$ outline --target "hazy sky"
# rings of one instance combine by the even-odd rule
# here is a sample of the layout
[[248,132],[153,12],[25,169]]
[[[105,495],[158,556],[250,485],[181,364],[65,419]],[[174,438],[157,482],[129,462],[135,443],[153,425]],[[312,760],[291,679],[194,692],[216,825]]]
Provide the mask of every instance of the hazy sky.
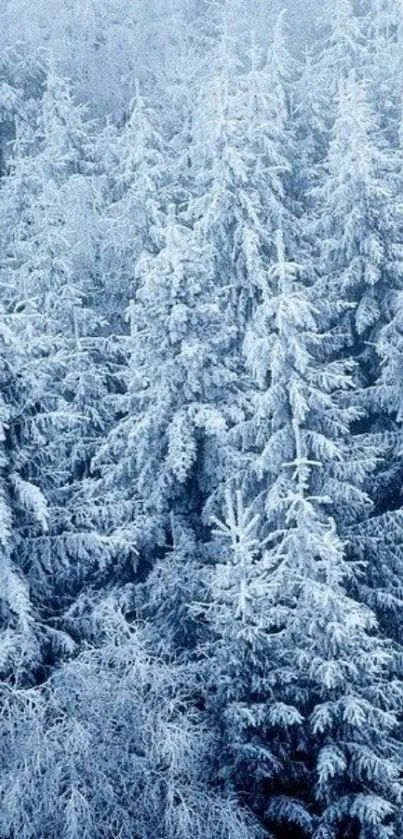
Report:
[[299,42],[304,43],[309,36],[313,23],[314,18],[318,11],[319,5],[317,0],[276,0],[279,9],[286,8],[289,22],[295,39]]

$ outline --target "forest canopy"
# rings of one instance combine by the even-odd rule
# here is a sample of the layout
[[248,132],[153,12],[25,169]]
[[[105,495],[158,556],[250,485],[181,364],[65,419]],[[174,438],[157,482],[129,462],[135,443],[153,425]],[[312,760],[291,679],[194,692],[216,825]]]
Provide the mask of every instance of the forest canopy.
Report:
[[396,0],[327,0],[318,7],[295,0],[288,8],[256,0],[2,0],[0,21],[0,839],[400,839],[403,834],[403,460],[403,6]]

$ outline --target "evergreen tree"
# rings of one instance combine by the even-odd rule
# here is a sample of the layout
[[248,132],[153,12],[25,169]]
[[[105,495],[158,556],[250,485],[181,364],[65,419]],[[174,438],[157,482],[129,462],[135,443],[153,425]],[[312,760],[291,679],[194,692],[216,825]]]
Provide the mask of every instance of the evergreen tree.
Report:
[[[402,285],[402,248],[399,194],[398,154],[383,141],[377,121],[367,103],[363,86],[351,80],[341,87],[337,114],[324,170],[324,178],[315,195],[318,200],[318,221],[314,228],[314,235],[320,238],[319,267],[326,297],[333,301],[334,331],[340,334],[340,325],[345,324],[348,350],[359,362],[359,376],[356,382],[355,402],[361,405],[362,419],[355,425],[352,445],[363,451],[377,448],[377,468],[367,488],[374,502],[371,522],[365,520],[351,531],[351,547],[366,564],[360,595],[376,612],[384,627],[395,636],[400,597],[396,576],[396,555],[392,534],[400,532],[397,520],[389,528],[383,515],[389,504],[396,508],[395,495],[400,472],[396,459],[396,388],[390,377],[394,362],[389,366],[388,360],[396,357],[396,321],[394,313]],[[344,316],[337,304],[346,305]]]
[[236,402],[231,406],[229,395],[236,387],[236,373],[226,362],[227,333],[222,328],[222,317],[218,298],[212,282],[211,259],[208,245],[203,244],[195,231],[177,219],[174,205],[168,206],[165,230],[159,231],[164,245],[155,253],[143,253],[136,266],[136,293],[129,311],[131,330],[127,394],[122,399],[122,417],[93,463],[103,473],[102,490],[120,493],[122,501],[134,500],[137,510],[134,522],[141,543],[154,547],[165,542],[166,534],[170,532],[170,513],[190,516],[199,514],[204,448],[225,430],[228,417],[240,415]]
[[[261,426],[265,441],[263,454],[256,454],[256,476],[265,474],[264,509],[259,523],[253,505],[244,511],[239,495],[237,514],[229,503],[227,523],[217,529],[230,537],[230,551],[219,561],[212,579],[210,617],[216,637],[216,669],[211,672],[217,694],[213,706],[221,716],[224,741],[233,774],[241,790],[248,790],[254,806],[279,835],[290,829],[290,835],[332,839],[347,835],[366,837],[397,836],[401,795],[399,746],[395,739],[402,699],[402,683],[393,677],[393,647],[378,636],[375,615],[348,594],[356,572],[346,553],[336,525],[340,510],[365,506],[366,498],[362,488],[368,466],[349,463],[349,433],[356,412],[344,404],[343,392],[351,387],[350,364],[329,360],[324,349],[329,336],[320,332],[315,289],[304,287],[295,264],[286,261],[281,233],[278,260],[271,273],[272,290],[268,290],[251,326],[248,356],[261,381],[269,381],[261,396]],[[268,335],[265,353],[261,352],[260,333]]]
[[[290,161],[293,138],[290,120],[291,112],[290,87],[294,66],[287,48],[284,15],[277,22],[267,56],[263,57],[254,37],[245,55],[239,55],[238,43],[226,30],[224,17],[217,45],[212,78],[205,88],[196,113],[196,123],[199,129],[195,159],[202,172],[198,205],[201,233],[210,243],[214,252],[216,283],[227,291],[228,299],[228,320],[232,319],[231,327],[235,328],[237,340],[235,352],[239,351],[246,322],[260,292],[265,262],[273,251],[273,233],[282,217],[289,217],[290,211],[285,195],[285,184],[291,177]],[[287,236],[290,225],[286,224]]]
[[1,586],[0,611],[0,678],[19,686],[36,673],[41,661],[41,651],[35,619],[35,609],[28,582],[22,573],[19,553],[14,534],[20,523],[22,515],[26,514],[35,519],[43,533],[48,530],[48,511],[45,499],[38,487],[23,479],[16,469],[16,458],[12,446],[12,424],[15,418],[15,407],[19,392],[18,379],[22,364],[21,352],[15,335],[10,327],[10,320],[2,307],[1,316],[1,345],[2,365],[0,414],[1,418],[1,455],[0,459],[1,479],[0,504]]
[[403,600],[402,578],[403,560],[401,545],[401,477],[402,471],[400,454],[402,441],[402,397],[400,383],[402,340],[402,291],[391,289],[389,303],[390,319],[379,332],[376,348],[380,362],[379,374],[369,401],[369,422],[375,417],[377,430],[367,437],[378,445],[382,455],[377,472],[370,485],[374,506],[371,518],[358,523],[348,533],[351,546],[361,560],[365,562],[366,572],[361,581],[360,592],[363,600],[375,610],[386,634],[400,641]]
[[338,93],[339,84],[354,73],[359,80],[362,76],[365,53],[363,27],[363,21],[357,13],[354,0],[326,0],[325,8],[320,10],[317,25],[319,32],[318,45],[318,81],[327,95],[329,108],[326,117],[332,119],[332,104]]
[[350,319],[350,341],[354,354],[362,356],[361,372],[367,385],[373,383],[377,366],[375,353],[367,341],[373,342],[381,327],[387,322],[391,289],[400,287],[401,244],[399,231],[400,223],[400,207],[394,202],[395,186],[394,159],[379,140],[377,121],[367,104],[364,86],[351,79],[340,84],[336,116],[321,181],[315,192],[317,221],[312,232],[320,243],[319,269],[324,279],[325,294],[352,307]]
[[[82,582],[106,567],[109,554],[108,532],[103,533],[97,520],[98,511],[87,504],[85,483],[95,445],[113,411],[107,397],[114,380],[113,356],[93,297],[99,292],[93,241],[95,165],[91,159],[89,129],[78,106],[74,105],[66,84],[50,69],[37,127],[31,137],[19,143],[12,169],[3,182],[2,253],[3,301],[21,352],[16,370],[17,382],[10,421],[9,444],[19,514],[15,522],[14,545],[18,565],[31,588],[43,642],[44,661],[50,662],[61,652],[71,652],[74,645],[63,629],[60,612],[73,601]],[[43,534],[43,497],[47,502],[48,532]]]
[[367,64],[366,73],[371,83],[369,88],[371,97],[371,102],[379,115],[381,125],[389,141],[395,148],[398,144],[399,118],[401,107],[401,98],[400,91],[403,69],[401,52],[402,40],[402,29],[403,21],[401,5],[390,0],[369,0],[363,3],[363,8],[365,24],[365,39],[367,47]]
[[104,305],[109,317],[113,314],[113,327],[118,335],[125,335],[128,331],[124,318],[133,293],[133,278],[134,266],[144,250],[155,251],[160,243],[158,232],[161,225],[161,193],[169,180],[169,161],[165,142],[157,123],[156,116],[143,97],[137,80],[135,95],[128,118],[120,131],[114,126],[108,126],[100,137],[99,150],[103,168],[101,180],[105,206],[101,218],[101,273],[108,278]]
[[[220,446],[221,474],[233,477],[234,483],[239,486],[248,467],[248,452],[258,432],[259,419],[254,411],[253,383],[245,366],[243,347],[246,328],[264,292],[268,267],[275,250],[275,231],[282,223],[288,245],[293,253],[300,234],[297,204],[293,193],[297,193],[294,165],[296,146],[292,124],[294,64],[287,50],[284,16],[280,15],[266,57],[253,37],[241,61],[237,55],[235,42],[223,31],[217,47],[216,73],[200,107],[209,130],[200,139],[198,164],[205,174],[195,206],[199,214],[198,227],[200,234],[211,245],[215,283],[224,302],[226,327],[230,338],[229,350],[242,387],[247,394],[247,401],[243,413],[229,429],[229,433]],[[224,484],[217,471],[216,485],[206,497],[205,518],[218,511],[222,500]]]

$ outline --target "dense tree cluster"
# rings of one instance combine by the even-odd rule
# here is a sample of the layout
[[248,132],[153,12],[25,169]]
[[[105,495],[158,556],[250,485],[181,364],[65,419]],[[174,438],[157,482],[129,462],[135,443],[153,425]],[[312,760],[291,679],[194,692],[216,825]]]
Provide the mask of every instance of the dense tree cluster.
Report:
[[0,675],[0,839],[400,839],[403,833],[403,7],[395,0],[326,0],[307,49],[298,49],[283,12],[275,19],[260,0],[220,0],[156,0],[132,4],[124,0],[40,2],[33,12],[24,0],[6,0],[0,14]]

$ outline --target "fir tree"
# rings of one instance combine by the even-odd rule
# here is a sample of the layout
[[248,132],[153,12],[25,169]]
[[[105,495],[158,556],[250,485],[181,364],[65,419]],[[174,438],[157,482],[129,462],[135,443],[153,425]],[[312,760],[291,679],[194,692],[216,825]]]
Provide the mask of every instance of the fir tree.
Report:
[[354,354],[362,356],[362,371],[366,384],[373,383],[376,372],[376,356],[368,341],[372,342],[388,318],[391,289],[400,287],[401,238],[399,234],[400,208],[394,201],[395,187],[394,159],[380,141],[376,119],[367,103],[364,86],[350,79],[340,84],[336,116],[321,181],[315,192],[317,221],[312,232],[320,241],[319,269],[324,278],[324,288],[326,294],[352,307],[350,321],[350,340]]
[[325,8],[320,10],[317,24],[319,32],[319,37],[317,42],[318,54],[318,81],[327,95],[330,108],[327,113],[327,118],[332,117],[332,103],[338,94],[339,84],[355,73],[357,79],[362,77],[365,50],[364,46],[363,21],[356,11],[354,0],[326,0]]
[[[9,435],[13,473],[19,513],[14,534],[14,546],[20,570],[31,587],[48,661],[63,652],[71,653],[74,645],[63,629],[60,612],[76,595],[83,580],[105,567],[109,544],[108,533],[101,533],[97,510],[85,505],[85,481],[96,442],[112,413],[107,394],[114,382],[113,356],[104,332],[103,318],[93,305],[97,282],[95,263],[91,256],[91,199],[95,203],[92,186],[95,169],[90,156],[89,128],[69,94],[68,87],[51,69],[44,95],[39,120],[32,137],[19,144],[13,166],[3,185],[2,263],[3,299],[20,351]],[[42,497],[46,499],[48,532],[43,532]],[[10,217],[16,221],[11,236]]]
[[[272,271],[273,288],[258,308],[249,339],[249,359],[259,376],[271,382],[261,396],[261,427],[266,439],[262,454],[256,454],[256,476],[265,476],[264,505],[260,523],[253,508],[244,511],[239,500],[237,516],[229,505],[227,524],[218,528],[231,537],[232,553],[218,565],[212,583],[210,618],[217,640],[214,708],[221,714],[224,742],[239,789],[248,789],[254,805],[279,832],[292,828],[296,836],[339,837],[345,832],[370,837],[397,835],[401,792],[399,747],[395,739],[403,685],[393,677],[393,647],[378,636],[375,615],[348,593],[356,572],[348,558],[337,528],[338,511],[367,504],[362,488],[366,475],[366,463],[357,471],[348,460],[350,424],[356,412],[343,405],[343,392],[352,386],[348,363],[326,360],[321,350],[328,336],[321,335],[313,290],[304,287],[295,264],[286,261],[280,233],[278,261]],[[269,337],[266,352],[262,353],[259,335],[262,328]]]
[[135,94],[127,120],[119,131],[115,126],[108,126],[100,137],[99,150],[102,163],[102,176],[101,180],[105,206],[101,218],[101,241],[100,270],[108,279],[105,306],[109,315],[112,311],[114,315],[113,327],[118,334],[125,335],[128,330],[124,318],[133,293],[133,276],[134,266],[144,250],[155,251],[160,243],[159,231],[161,224],[161,194],[169,181],[169,159],[165,141],[157,123],[156,116],[142,95],[137,80]]
[[18,686],[32,679],[41,662],[41,648],[36,620],[35,607],[28,582],[23,574],[19,546],[15,538],[15,529],[19,528],[22,516],[27,515],[36,520],[42,532],[46,533],[48,528],[48,511],[46,501],[38,487],[23,479],[17,468],[15,452],[13,448],[12,426],[15,419],[15,408],[19,393],[18,380],[23,360],[18,341],[10,326],[4,307],[1,312],[2,396],[0,409],[1,423],[1,456],[0,460],[1,478],[0,507],[1,537],[1,566],[0,633],[0,678]]
[[[216,282],[226,290],[228,297],[228,313],[238,334],[237,351],[249,316],[259,295],[266,262],[273,250],[273,233],[283,216],[289,217],[290,211],[285,194],[285,183],[291,179],[292,170],[290,164],[293,136],[290,119],[291,113],[290,88],[294,65],[287,48],[284,15],[278,19],[267,55],[263,55],[254,37],[243,57],[236,39],[226,31],[224,19],[216,48],[213,77],[206,86],[196,114],[196,123],[200,128],[196,150],[196,160],[203,173],[198,204],[202,233],[214,250]],[[287,234],[290,225],[284,223]]]
[[212,282],[210,248],[202,243],[196,232],[176,218],[175,206],[169,205],[165,229],[159,231],[164,245],[155,253],[143,253],[136,266],[136,293],[129,311],[131,328],[128,390],[122,401],[123,415],[94,462],[101,469],[106,490],[120,492],[122,500],[134,499],[138,512],[135,522],[145,542],[156,546],[170,529],[170,512],[191,516],[199,513],[204,447],[224,432],[229,415],[239,416],[238,404],[231,405],[229,394],[236,388],[236,373],[226,361],[227,332],[223,331],[220,303]]
[[400,4],[389,0],[370,0],[363,4],[365,27],[365,39],[367,47],[367,64],[366,73],[371,82],[370,87],[371,102],[379,115],[381,127],[389,141],[395,148],[398,144],[399,117],[401,106],[399,89],[401,84],[403,69],[401,55],[403,17]]

